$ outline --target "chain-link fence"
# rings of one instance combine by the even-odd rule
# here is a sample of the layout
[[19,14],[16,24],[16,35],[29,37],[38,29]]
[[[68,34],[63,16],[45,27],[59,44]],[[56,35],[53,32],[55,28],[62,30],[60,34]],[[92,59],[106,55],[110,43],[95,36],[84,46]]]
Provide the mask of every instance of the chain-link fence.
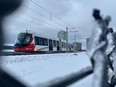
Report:
[[[99,13],[100,11],[95,9],[93,13],[93,18],[94,16],[97,25],[98,25],[96,29],[94,31],[97,33],[95,34],[93,33],[94,36],[92,36],[91,46],[87,48],[90,49],[87,52],[91,60],[93,66],[87,67],[79,71],[68,75],[60,78],[56,78],[48,82],[41,84],[36,85],[35,87],[66,87],[71,84],[93,73],[94,78],[93,79],[93,87],[114,87],[116,83],[115,74],[113,78],[109,83],[108,80],[108,71],[109,61],[108,54],[106,54],[106,48],[108,44],[108,41],[106,37],[107,35],[108,25],[110,21],[110,16],[105,17],[107,18],[102,18]],[[21,5],[22,0],[0,0],[0,50],[2,49],[3,41],[3,34],[2,21],[3,21],[5,16],[11,13]],[[26,87],[26,85],[21,83],[21,82],[17,80],[11,76],[6,72],[1,69],[0,70],[0,87]]]

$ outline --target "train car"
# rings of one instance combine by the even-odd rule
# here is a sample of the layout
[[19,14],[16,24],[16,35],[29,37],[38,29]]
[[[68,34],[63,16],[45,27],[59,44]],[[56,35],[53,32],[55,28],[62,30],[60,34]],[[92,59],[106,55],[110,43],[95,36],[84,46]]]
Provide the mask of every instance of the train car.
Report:
[[40,34],[34,33],[27,31],[25,32],[23,32],[19,33],[18,37],[16,39],[14,46],[14,51],[19,52],[58,52],[63,51],[61,52],[66,52],[66,41],[58,38],[55,38],[47,36]]

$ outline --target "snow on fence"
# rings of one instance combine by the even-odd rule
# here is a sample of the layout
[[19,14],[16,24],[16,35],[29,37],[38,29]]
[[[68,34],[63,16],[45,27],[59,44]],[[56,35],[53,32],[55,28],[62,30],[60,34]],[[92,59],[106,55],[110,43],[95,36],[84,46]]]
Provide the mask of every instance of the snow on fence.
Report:
[[[94,74],[93,85],[93,87],[114,87],[114,86],[116,83],[116,79],[114,79],[110,82],[112,83],[108,83],[108,65],[108,61],[107,56],[105,52],[105,48],[107,43],[107,39],[103,37],[107,37],[106,36],[105,30],[106,32],[109,21],[108,17],[105,18],[107,19],[102,19],[102,18],[99,14],[99,10],[94,10],[94,11],[93,15],[99,27],[100,28],[96,30],[99,32],[95,33],[98,35],[94,36],[92,36],[93,38],[93,43],[91,43],[91,46],[89,50],[88,51],[89,56],[91,57],[91,61],[93,65],[93,67],[88,67],[79,71],[79,72],[74,73],[70,74],[67,76],[59,78],[57,78],[48,82],[41,84],[36,85],[35,87],[65,87],[79,80],[92,73]],[[0,0],[0,32],[0,51],[1,51],[3,43],[3,34],[2,23],[3,19],[6,15],[11,13],[17,8],[18,8],[22,1],[23,0]],[[0,87],[26,87],[26,86],[17,80],[12,77],[12,76],[8,74],[4,71],[0,69]],[[94,33],[92,34],[94,35]]]

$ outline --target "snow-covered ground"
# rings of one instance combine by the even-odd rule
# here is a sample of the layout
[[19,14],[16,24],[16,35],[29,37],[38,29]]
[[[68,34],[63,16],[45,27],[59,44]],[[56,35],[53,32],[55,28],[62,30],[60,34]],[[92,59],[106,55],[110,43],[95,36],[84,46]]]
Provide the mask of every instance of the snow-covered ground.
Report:
[[[67,75],[78,71],[88,66],[92,66],[91,65],[90,61],[87,55],[83,52],[81,53],[77,53],[77,55],[74,55],[74,53],[70,53],[54,54],[47,54],[41,55],[43,54],[37,55],[31,55],[9,56],[2,56],[2,60],[0,60],[0,64],[4,70],[5,70],[11,74],[15,77],[17,78],[28,86],[31,87],[39,83],[41,83],[46,82],[55,78],[58,77],[66,76]],[[68,87],[92,87],[92,75],[89,76],[81,80],[70,86]]]

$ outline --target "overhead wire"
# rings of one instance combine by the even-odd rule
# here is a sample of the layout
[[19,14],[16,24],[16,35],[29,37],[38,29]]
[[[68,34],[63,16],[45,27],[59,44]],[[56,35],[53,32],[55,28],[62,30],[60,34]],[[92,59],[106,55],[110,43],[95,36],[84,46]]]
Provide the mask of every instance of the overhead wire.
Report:
[[33,4],[34,2],[34,4],[42,9],[55,17],[69,26],[72,27],[71,25],[63,20],[52,13],[48,10],[38,4],[32,0],[30,0]]
[[62,29],[60,28],[59,28],[51,24],[40,19],[32,16],[23,12],[19,11],[17,11],[23,14],[33,18],[37,20],[42,22],[51,26],[53,26],[58,29]]
[[[48,10],[44,8],[38,4],[36,3],[32,0],[31,0],[32,2],[33,3],[38,6],[42,9],[50,14],[50,18],[47,17],[41,13],[35,10],[34,10],[31,8],[27,6],[23,5],[25,8],[29,9],[35,13],[36,13],[43,17],[51,22],[55,23],[55,24],[59,25],[64,28],[65,27],[66,29],[66,26],[62,25],[59,23],[53,20],[51,20],[51,17],[52,15],[61,21],[70,26],[70,25],[55,15]],[[18,11],[19,12],[23,14],[32,18],[31,22],[30,23],[36,24],[32,22],[35,20],[37,20],[49,25],[55,27],[57,29],[64,30],[64,29],[56,27],[55,25],[49,23],[42,20],[37,17],[32,17],[34,16],[24,13],[26,12]],[[22,19],[28,22],[29,21],[23,18],[20,19]]]
[[[24,5],[24,7],[29,9],[34,12],[40,15],[48,20],[51,20],[39,12],[34,10],[29,7]],[[57,22],[56,22],[52,20],[50,21],[53,22],[61,26],[62,27],[66,27],[62,25]]]
[[[35,18],[34,17],[28,14],[25,13],[24,12],[18,11],[17,12],[22,13],[23,15],[25,15],[35,19],[51,26],[51,25],[57,29],[60,29],[61,30],[61,28],[59,28],[51,24],[48,23],[38,18]],[[12,15],[16,17],[23,19],[25,21],[36,25],[38,25],[32,22],[32,20],[31,21],[29,21],[22,17],[19,17],[20,16]],[[43,25],[39,24],[40,26],[43,26]],[[45,27],[45,26],[44,27]]]

